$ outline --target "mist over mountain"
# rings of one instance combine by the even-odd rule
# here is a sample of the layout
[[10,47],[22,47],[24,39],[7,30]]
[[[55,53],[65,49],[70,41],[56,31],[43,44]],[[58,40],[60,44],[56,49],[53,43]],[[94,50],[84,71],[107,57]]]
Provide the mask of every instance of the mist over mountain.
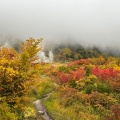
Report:
[[[38,54],[39,57],[41,62],[44,61],[47,63],[52,62],[58,60],[56,61],[63,60],[61,61],[70,60],[77,60],[82,58],[97,57],[102,56],[100,55],[111,56],[120,57],[120,50],[119,48],[109,47],[103,47],[91,44],[86,43],[81,41],[81,43],[77,41],[72,38],[64,38],[64,41],[63,39],[60,41],[52,41],[43,40],[40,45],[42,48],[41,52],[39,53]],[[1,35],[0,38],[0,47],[12,47],[18,51],[20,51],[21,43],[24,40],[16,38],[15,36],[9,35]]]
[[105,51],[111,51],[111,53],[119,54],[120,52],[119,46],[120,44],[120,9],[119,4],[120,6],[120,1],[118,0],[112,1],[114,0],[57,0],[43,0],[45,1],[37,0],[9,0],[11,1],[5,0],[0,0],[0,13],[1,17],[0,22],[0,46],[4,45],[7,42],[11,46],[13,46],[20,43],[20,41],[24,41],[30,37],[37,38],[44,38],[43,42],[44,49],[53,49],[58,46],[62,44],[79,44],[83,46],[89,48],[87,47],[97,46],[101,49]]

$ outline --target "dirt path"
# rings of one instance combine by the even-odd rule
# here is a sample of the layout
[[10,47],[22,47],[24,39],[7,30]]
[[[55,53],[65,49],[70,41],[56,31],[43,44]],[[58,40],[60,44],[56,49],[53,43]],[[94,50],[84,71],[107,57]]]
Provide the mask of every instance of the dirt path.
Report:
[[[53,91],[45,95],[46,96],[33,102],[33,104],[34,104],[38,114],[39,115],[43,118],[43,120],[52,120],[52,119],[45,108],[41,102],[41,100],[47,99],[54,91],[53,89]],[[40,119],[38,118],[37,120],[42,120]]]
[[44,120],[52,120],[50,116],[44,106],[42,105],[41,100],[38,100],[34,101],[34,104],[36,109],[38,113],[38,115],[40,115],[43,119]]

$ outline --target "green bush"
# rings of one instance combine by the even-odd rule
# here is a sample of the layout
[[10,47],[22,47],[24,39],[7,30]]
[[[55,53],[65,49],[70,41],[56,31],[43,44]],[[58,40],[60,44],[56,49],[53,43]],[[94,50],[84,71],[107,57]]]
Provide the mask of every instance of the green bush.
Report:
[[95,91],[96,88],[95,87],[93,84],[88,84],[90,85],[87,85],[85,89],[86,89],[86,93],[89,94],[94,91]]
[[71,70],[70,69],[64,66],[60,66],[59,69],[60,72],[65,71],[63,72],[67,73]]
[[110,86],[105,84],[106,83],[98,83],[97,86],[97,91],[101,93],[108,93],[108,95],[111,91],[111,90]]
[[75,88],[76,86],[77,85],[75,80],[71,80],[70,79],[69,84],[72,88]]
[[1,102],[0,105],[0,120],[18,120],[18,116],[13,112],[12,112],[10,108],[7,104],[6,102]]

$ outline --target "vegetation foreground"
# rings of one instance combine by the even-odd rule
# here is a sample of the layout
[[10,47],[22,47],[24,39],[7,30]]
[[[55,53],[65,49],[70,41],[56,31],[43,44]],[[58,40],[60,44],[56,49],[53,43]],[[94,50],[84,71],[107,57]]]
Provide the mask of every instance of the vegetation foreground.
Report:
[[31,38],[24,43],[22,43],[21,52],[19,53],[13,49],[5,48],[1,48],[0,57],[0,116],[0,120],[37,120],[37,112],[34,107],[33,101],[43,98],[47,94],[53,92],[46,99],[42,99],[43,104],[52,118],[54,120],[119,120],[120,118],[120,58],[99,56],[98,58],[93,58],[81,59],[76,61],[65,63],[51,63],[53,64],[38,63],[34,62],[38,59],[36,55],[41,50],[38,46],[41,40],[35,40]]

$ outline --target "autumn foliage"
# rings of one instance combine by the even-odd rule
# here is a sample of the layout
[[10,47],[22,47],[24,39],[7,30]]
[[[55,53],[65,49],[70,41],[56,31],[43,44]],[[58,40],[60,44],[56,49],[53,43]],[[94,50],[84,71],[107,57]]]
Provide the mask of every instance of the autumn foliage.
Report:
[[14,109],[18,109],[19,112],[25,108],[25,102],[23,102],[29,99],[24,96],[27,95],[28,91],[33,83],[34,83],[34,79],[37,72],[36,66],[38,65],[33,62],[38,59],[37,57],[37,53],[42,49],[38,47],[38,46],[41,41],[41,39],[37,40],[30,38],[30,39],[23,43],[22,44],[20,53],[15,50],[11,48],[0,48],[0,98],[1,96],[0,102],[1,104],[4,100],[5,101]]
[[[120,104],[119,105],[120,97],[119,93],[120,91],[120,63],[118,58],[110,57],[105,57],[101,56],[97,58],[93,58],[81,59],[73,62],[69,62],[66,66],[66,64],[61,66],[56,69],[55,68],[54,74],[51,72],[52,75],[54,75],[55,81],[60,85],[59,91],[63,91],[60,94],[59,98],[55,98],[60,102],[60,106],[63,106],[63,108],[71,107],[75,105],[75,103],[78,107],[77,106],[76,110],[79,115],[79,111],[80,112],[78,108],[82,105],[84,105],[85,109],[90,108],[88,111],[95,111],[95,115],[97,114],[100,117],[96,120],[102,119],[103,120],[111,120],[116,119],[116,120],[120,118],[119,112],[119,108]],[[90,113],[93,114],[94,112]],[[116,105],[116,110],[115,108]],[[96,119],[95,117],[93,118]]]
[[58,81],[62,83],[67,83],[71,80],[78,80],[84,77],[85,76],[85,72],[84,69],[81,68],[80,70],[80,68],[75,71],[71,71],[67,73],[63,72],[64,71],[58,72],[56,72],[56,74],[58,77]]
[[92,69],[92,74],[96,76],[101,80],[115,79],[117,79],[119,77],[118,72],[117,70],[114,70],[110,68],[105,69],[101,69],[97,67],[96,67]]

